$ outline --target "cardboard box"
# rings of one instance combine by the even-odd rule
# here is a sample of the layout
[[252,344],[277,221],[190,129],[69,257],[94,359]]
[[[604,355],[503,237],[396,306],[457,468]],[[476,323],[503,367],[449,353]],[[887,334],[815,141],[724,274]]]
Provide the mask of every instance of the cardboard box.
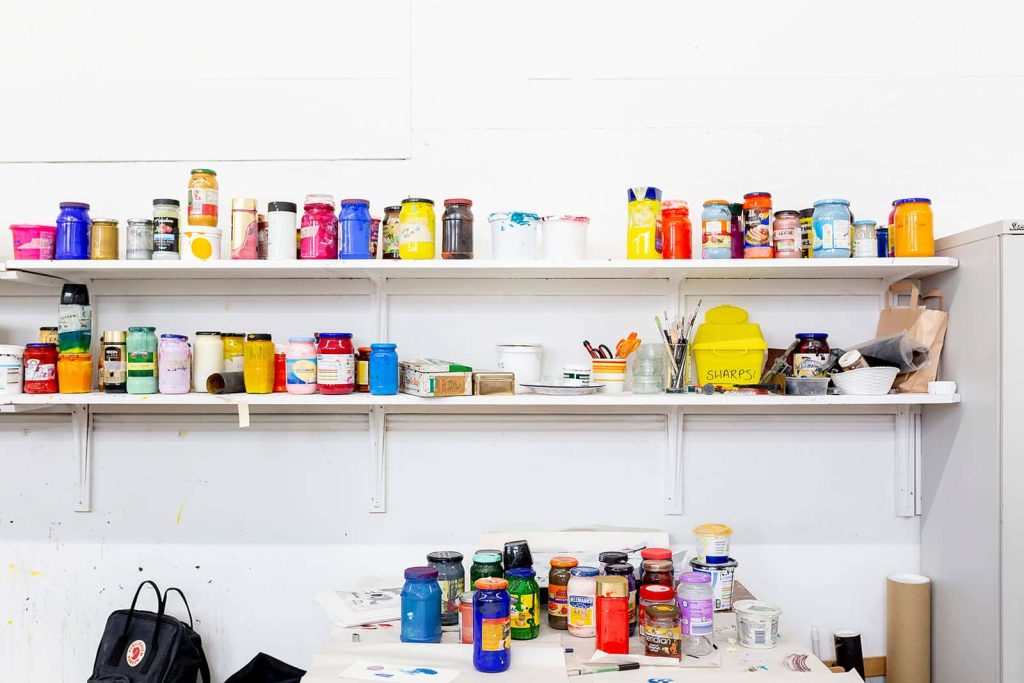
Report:
[[473,388],[471,367],[447,361],[430,358],[400,361],[400,392],[423,397],[467,396],[472,395]]

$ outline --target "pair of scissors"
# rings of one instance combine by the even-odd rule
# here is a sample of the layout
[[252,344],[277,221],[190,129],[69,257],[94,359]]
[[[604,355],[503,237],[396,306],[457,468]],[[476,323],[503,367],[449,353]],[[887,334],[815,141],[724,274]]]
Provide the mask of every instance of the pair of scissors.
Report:
[[625,359],[639,348],[641,341],[638,337],[637,332],[633,331],[625,339],[621,339],[616,346],[616,358]]
[[595,359],[609,359],[613,358],[611,351],[606,345],[602,344],[595,348],[591,344],[588,340],[584,340],[583,345],[591,357]]

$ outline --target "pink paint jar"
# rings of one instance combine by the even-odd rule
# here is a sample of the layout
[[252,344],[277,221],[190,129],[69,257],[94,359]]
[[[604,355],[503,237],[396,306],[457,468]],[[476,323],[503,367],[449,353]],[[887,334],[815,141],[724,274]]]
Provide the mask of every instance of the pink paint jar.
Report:
[[160,338],[158,349],[158,370],[159,394],[184,394],[189,393],[191,386],[191,350],[186,335],[164,334]]
[[474,641],[473,598],[475,591],[468,591],[463,593],[460,597],[459,613],[460,617],[460,642],[463,644],[472,644]]
[[300,228],[300,259],[338,259],[338,220],[334,212],[334,203],[332,195],[317,194],[310,194],[305,197],[304,210]]
[[55,250],[56,226],[16,224],[10,226],[12,233],[15,259],[26,260],[53,260]]

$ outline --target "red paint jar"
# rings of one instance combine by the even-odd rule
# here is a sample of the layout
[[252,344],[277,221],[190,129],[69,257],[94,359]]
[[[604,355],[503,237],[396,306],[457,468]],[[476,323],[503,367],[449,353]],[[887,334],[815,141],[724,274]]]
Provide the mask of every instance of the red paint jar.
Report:
[[287,350],[287,345],[281,344],[275,344],[274,367],[274,377],[273,392],[287,392],[287,360],[286,356]]
[[319,393],[328,395],[349,394],[356,389],[355,374],[355,356],[351,333],[320,333],[317,350],[317,386]]
[[629,594],[627,578],[620,576],[606,576],[597,577],[595,617],[596,627],[596,648],[610,654],[628,654],[629,646]]
[[56,367],[58,357],[57,344],[31,343],[26,345],[24,356],[24,379],[23,392],[29,394],[46,394],[58,392],[58,383]]
[[649,559],[642,562],[641,586],[653,584],[664,585],[670,587],[674,587],[674,567],[671,560],[657,559]]
[[661,219],[663,244],[662,249],[662,258],[667,259],[692,259],[691,233],[692,229],[687,202],[680,200],[665,200],[662,204],[662,212]]

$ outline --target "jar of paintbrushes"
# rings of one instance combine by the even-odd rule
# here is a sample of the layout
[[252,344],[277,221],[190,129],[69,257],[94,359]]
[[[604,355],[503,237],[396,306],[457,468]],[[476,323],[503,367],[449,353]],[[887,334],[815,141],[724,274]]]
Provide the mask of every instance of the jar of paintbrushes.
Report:
[[669,319],[667,312],[665,317],[667,325],[663,326],[661,319],[655,315],[655,320],[662,338],[666,368],[665,372],[666,378],[665,391],[669,393],[684,393],[689,391],[690,367],[690,344],[694,330],[696,318],[702,302],[700,300],[688,320],[684,317]]

